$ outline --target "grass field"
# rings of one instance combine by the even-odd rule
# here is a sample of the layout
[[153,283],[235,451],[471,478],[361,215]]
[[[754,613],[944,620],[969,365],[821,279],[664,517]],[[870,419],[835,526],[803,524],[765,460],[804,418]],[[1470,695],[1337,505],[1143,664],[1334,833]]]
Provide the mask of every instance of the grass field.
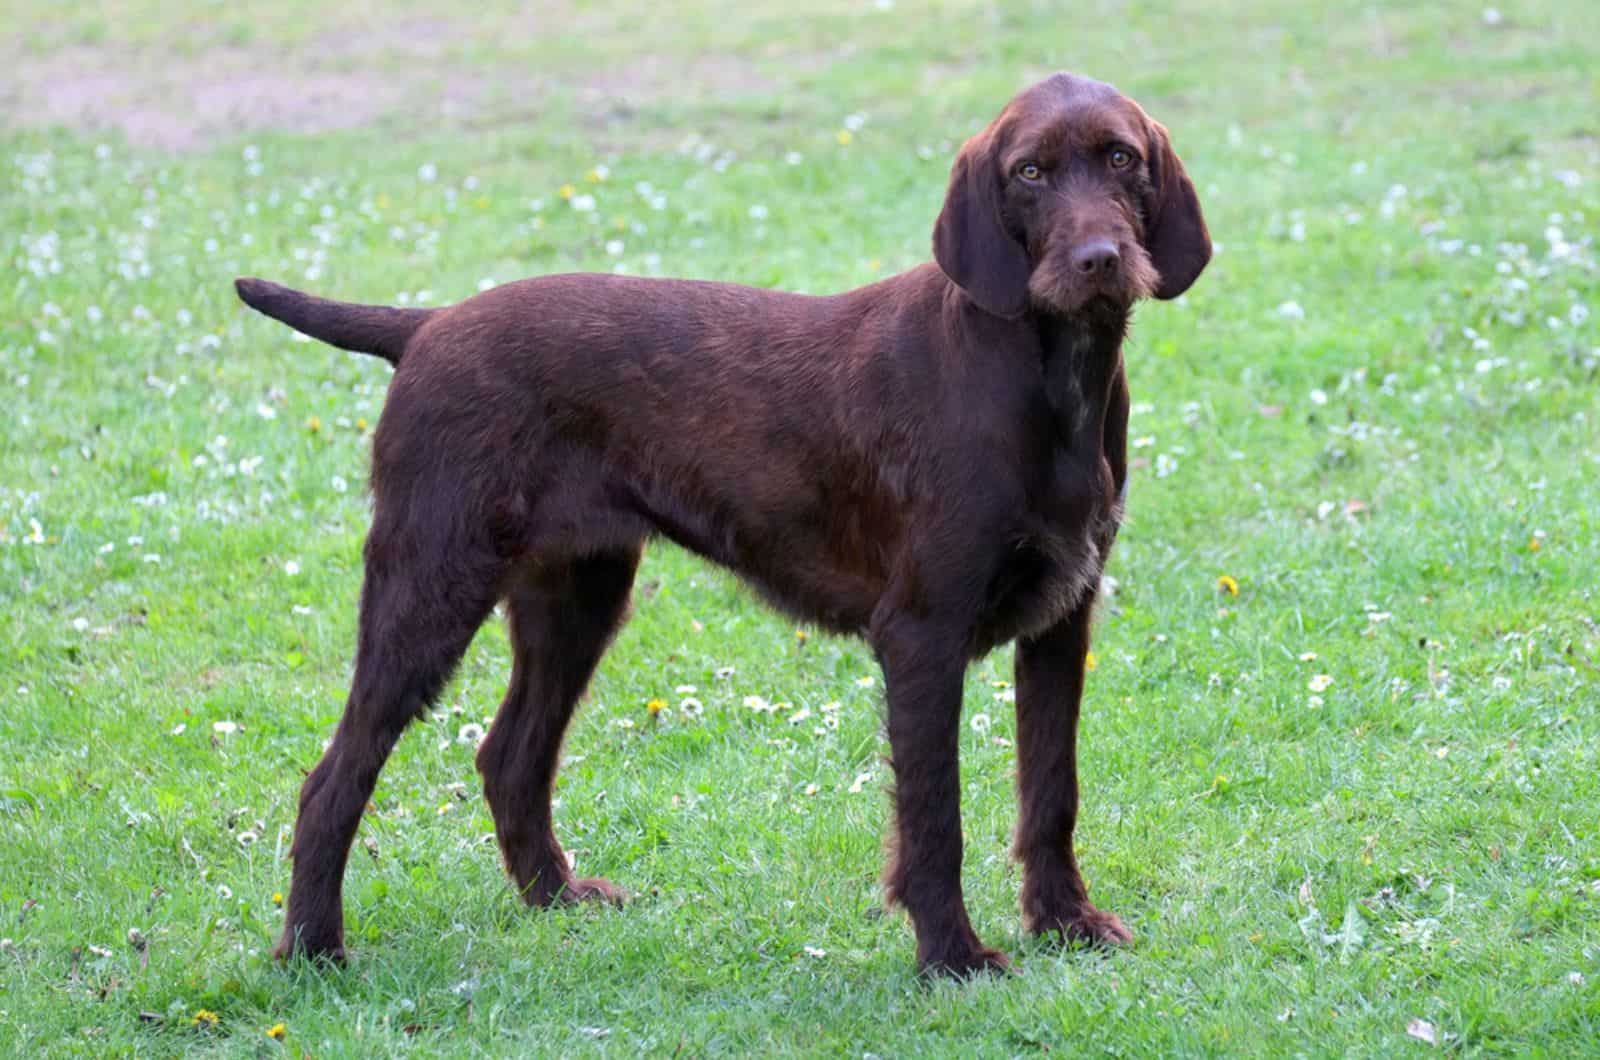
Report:
[[[776,3],[486,5],[471,19],[415,4],[164,5],[56,6],[22,0],[7,9],[0,146],[0,1055],[757,1055],[1296,1054],[1592,1055],[1600,1039],[1600,326],[1600,8],[1587,0],[1481,4],[1113,3],[823,3],[803,17]],[[1025,82],[1059,68],[1110,79],[1170,127],[1205,206],[1219,255],[1183,301],[1143,307],[1129,345],[1135,474],[1085,706],[1080,856],[1098,904],[1123,916],[1137,943],[1117,953],[1064,952],[1023,939],[1007,845],[1014,809],[1008,650],[969,673],[962,753],[968,899],[979,934],[1017,956],[1022,976],[960,984],[918,982],[904,917],[883,911],[877,882],[888,809],[878,670],[865,645],[792,628],[722,573],[658,544],[640,574],[634,619],[604,664],[567,742],[557,829],[578,863],[639,895],[625,911],[525,912],[502,876],[471,755],[509,674],[504,627],[486,626],[431,721],[412,728],[381,780],[345,885],[351,966],[335,972],[271,964],[296,793],[342,708],[353,644],[367,449],[389,368],[303,342],[236,305],[230,279],[252,273],[354,300],[445,304],[496,280],[573,269],[698,276],[823,293],[925,261],[953,150]]]

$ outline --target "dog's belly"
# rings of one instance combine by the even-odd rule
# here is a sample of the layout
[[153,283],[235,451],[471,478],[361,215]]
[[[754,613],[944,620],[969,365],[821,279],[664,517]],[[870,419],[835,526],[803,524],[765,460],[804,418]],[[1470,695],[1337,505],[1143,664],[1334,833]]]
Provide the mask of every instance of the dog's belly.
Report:
[[654,532],[738,575],[774,607],[796,619],[839,633],[864,633],[887,584],[892,556],[900,531],[899,517],[883,496],[841,491],[768,493],[757,486],[734,498],[709,489],[714,502],[691,507],[653,490],[634,490],[638,512]]

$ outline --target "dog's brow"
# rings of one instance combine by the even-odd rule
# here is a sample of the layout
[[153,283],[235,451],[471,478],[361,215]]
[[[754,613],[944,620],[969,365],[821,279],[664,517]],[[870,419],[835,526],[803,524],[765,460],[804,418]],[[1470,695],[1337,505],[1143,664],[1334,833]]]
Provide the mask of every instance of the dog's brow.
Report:
[[1031,131],[1027,141],[1031,143],[1031,149],[1035,154],[1053,156],[1059,154],[1065,144],[1070,138],[1070,121],[1056,121]]
[[1039,161],[1047,164],[1054,163],[1077,147],[1075,142],[1077,137],[1076,120],[1069,115],[1057,115],[1018,123],[1009,138],[1010,144],[1003,157],[1005,168],[1009,169],[1025,160]]
[[1012,125],[1009,147],[1003,159],[1007,169],[1026,160],[1036,160],[1048,163],[1058,161],[1064,155],[1102,151],[1115,143],[1143,148],[1144,138],[1138,127],[1128,120],[1127,116],[1100,102],[1051,106],[1050,113],[1024,114]]

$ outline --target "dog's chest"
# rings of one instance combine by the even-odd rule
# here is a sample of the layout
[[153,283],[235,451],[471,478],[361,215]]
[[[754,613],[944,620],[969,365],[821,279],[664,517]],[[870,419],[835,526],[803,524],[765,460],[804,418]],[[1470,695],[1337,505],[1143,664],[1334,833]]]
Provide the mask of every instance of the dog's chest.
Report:
[[1095,592],[1121,517],[1121,505],[1104,458],[1097,445],[1092,452],[1058,451],[1050,481],[1042,483],[1030,500],[990,582],[984,620],[980,625],[981,651],[1014,638],[1036,635],[1063,619]]

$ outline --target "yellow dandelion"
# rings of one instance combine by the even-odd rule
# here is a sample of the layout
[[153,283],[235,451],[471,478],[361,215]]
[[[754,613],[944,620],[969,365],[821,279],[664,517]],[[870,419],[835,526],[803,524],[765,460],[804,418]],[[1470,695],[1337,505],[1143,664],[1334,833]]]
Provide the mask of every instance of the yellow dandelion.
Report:
[[198,1029],[207,1030],[217,1027],[220,1022],[220,1017],[212,1010],[200,1009],[192,1017],[191,1024]]
[[626,217],[619,217],[613,220],[613,227],[617,232],[625,231],[628,227],[628,221]]
[[284,902],[284,895],[280,892],[273,892],[271,899],[274,906],[281,908]]
[[476,208],[480,210],[484,210],[488,208],[490,204],[489,198],[485,195],[478,195],[473,201]]
[[1217,590],[1233,597],[1239,596],[1239,585],[1236,579],[1229,575],[1223,574],[1218,577],[1216,582]]
[[355,424],[356,428],[361,431],[366,431],[369,422],[363,417],[356,419]]
[[656,717],[667,705],[665,701],[659,698],[652,698],[647,702],[646,707],[647,711],[652,718]]
[[1536,552],[1540,550],[1542,546],[1541,538],[1535,537],[1530,540],[1528,547],[1529,551]]
[[286,1025],[282,1022],[278,1022],[265,1031],[266,1036],[272,1039],[280,1041],[284,1039],[286,1035]]
[[321,422],[318,417],[313,416],[308,419],[306,426],[309,432],[316,433],[320,431],[321,427]]
[[836,134],[836,139],[840,146],[847,146],[851,144],[853,140],[853,135],[848,129],[841,129]]
[[1085,657],[1085,667],[1087,671],[1095,671],[1098,666],[1098,661],[1094,651],[1088,651]]
[[602,166],[598,166],[588,171],[584,179],[591,183],[599,183],[603,182],[607,179],[609,172],[608,168]]
[[569,200],[573,198],[576,193],[576,188],[570,184],[562,184],[558,190],[559,197],[564,200]]
[[391,204],[391,199],[387,194],[381,193],[377,196],[376,205],[381,209],[387,209]]
[[795,629],[795,638],[798,644],[804,645],[809,638],[808,632],[802,628]]

